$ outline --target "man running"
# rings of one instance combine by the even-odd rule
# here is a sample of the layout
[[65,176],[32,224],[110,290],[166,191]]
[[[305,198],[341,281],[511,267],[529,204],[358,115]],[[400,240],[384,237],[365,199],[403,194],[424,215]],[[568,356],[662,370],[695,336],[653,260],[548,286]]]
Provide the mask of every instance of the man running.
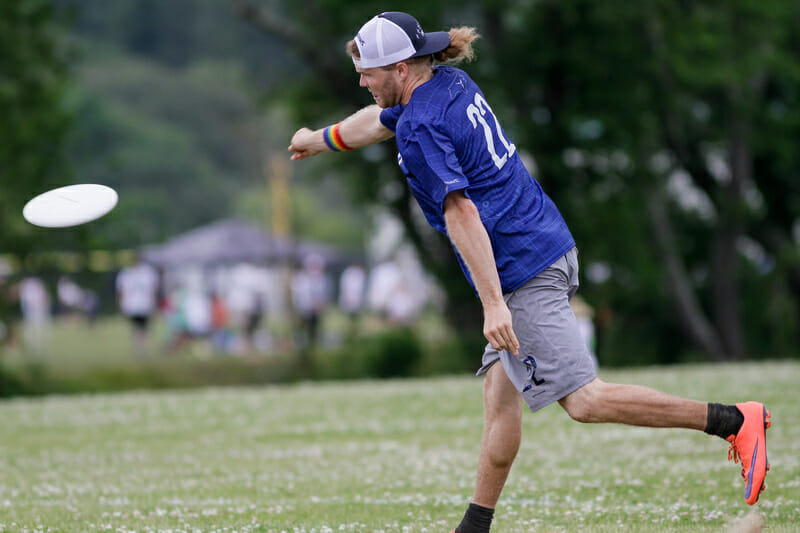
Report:
[[484,312],[484,334],[488,341],[478,374],[484,374],[484,427],[474,496],[455,533],[489,533],[494,510],[520,445],[522,399],[533,413],[556,400],[576,421],[590,423],[609,422],[651,427],[675,427],[699,430],[725,438],[731,445],[729,456],[741,462],[747,504],[755,504],[763,487],[768,464],[765,433],[770,424],[766,406],[757,402],[723,405],[683,399],[640,386],[605,383],[599,379],[568,301],[578,288],[577,251],[573,237],[555,205],[523,165],[516,150],[480,89],[462,69],[436,64],[473,58],[472,43],[478,36],[474,28],[460,27],[444,32],[424,32],[412,15],[390,11],[370,19],[347,45],[362,87],[368,88],[377,105],[366,107],[339,123],[314,131],[304,127],[294,134],[289,148],[295,161],[324,152],[356,149],[396,136],[399,163],[414,196],[430,224],[450,238],[466,278],[478,294]]

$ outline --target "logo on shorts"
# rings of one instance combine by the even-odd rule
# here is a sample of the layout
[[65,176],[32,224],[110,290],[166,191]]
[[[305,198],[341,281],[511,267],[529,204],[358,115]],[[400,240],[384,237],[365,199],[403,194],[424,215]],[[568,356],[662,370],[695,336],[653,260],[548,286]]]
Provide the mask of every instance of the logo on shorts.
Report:
[[[526,356],[523,362],[527,369],[528,377],[528,381],[534,385],[539,386],[545,383],[545,380],[536,378],[535,374],[537,367],[536,359],[532,356]],[[533,387],[529,382],[524,388],[522,392],[526,392]]]

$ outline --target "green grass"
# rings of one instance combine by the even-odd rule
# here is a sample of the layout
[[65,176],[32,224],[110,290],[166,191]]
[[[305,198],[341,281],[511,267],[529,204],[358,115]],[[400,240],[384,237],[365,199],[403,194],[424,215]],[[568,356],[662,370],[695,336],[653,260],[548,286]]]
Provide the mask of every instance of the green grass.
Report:
[[[0,531],[218,532],[449,532],[459,520],[472,491],[482,420],[479,377],[460,377],[381,382],[313,383],[285,386],[43,397],[0,401]],[[738,467],[726,461],[727,444],[718,438],[683,430],[662,430],[574,423],[555,405],[535,414],[525,413],[522,449],[497,510],[494,532],[565,531],[723,531],[732,520],[748,512]],[[718,366],[690,366],[602,372],[606,380],[649,385],[682,396],[725,402],[762,399],[772,410],[773,427],[768,434],[772,471],[758,507],[771,532],[797,531],[800,520],[800,409],[798,405],[799,362],[777,362]]]

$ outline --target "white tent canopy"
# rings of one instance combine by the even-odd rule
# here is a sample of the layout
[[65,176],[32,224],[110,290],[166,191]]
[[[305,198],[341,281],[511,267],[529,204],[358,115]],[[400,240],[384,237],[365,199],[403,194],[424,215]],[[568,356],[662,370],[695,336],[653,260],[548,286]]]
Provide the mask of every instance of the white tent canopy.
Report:
[[225,219],[192,230],[172,238],[163,244],[145,246],[141,251],[141,259],[156,266],[171,267],[190,264],[205,266],[246,262],[267,265],[286,263],[300,264],[309,255],[320,255],[328,265],[341,264],[344,260],[340,253],[328,245],[306,241],[278,239],[251,224],[236,219]]

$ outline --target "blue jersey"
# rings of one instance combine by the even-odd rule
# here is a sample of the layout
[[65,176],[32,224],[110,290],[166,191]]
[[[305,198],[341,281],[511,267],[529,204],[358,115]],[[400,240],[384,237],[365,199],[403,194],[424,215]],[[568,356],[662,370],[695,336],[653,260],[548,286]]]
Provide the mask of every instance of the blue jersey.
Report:
[[[574,240],[558,209],[521,162],[515,146],[508,138],[479,88],[464,71],[453,67],[437,66],[433,78],[415,89],[408,104],[384,109],[380,116],[381,123],[396,134],[399,164],[407,179],[413,194],[431,226],[447,235],[443,210],[444,199],[450,192],[462,190],[475,204],[490,238],[503,292],[507,293],[518,288],[538,274],[575,246]],[[457,257],[470,284],[474,284],[462,258]]]

